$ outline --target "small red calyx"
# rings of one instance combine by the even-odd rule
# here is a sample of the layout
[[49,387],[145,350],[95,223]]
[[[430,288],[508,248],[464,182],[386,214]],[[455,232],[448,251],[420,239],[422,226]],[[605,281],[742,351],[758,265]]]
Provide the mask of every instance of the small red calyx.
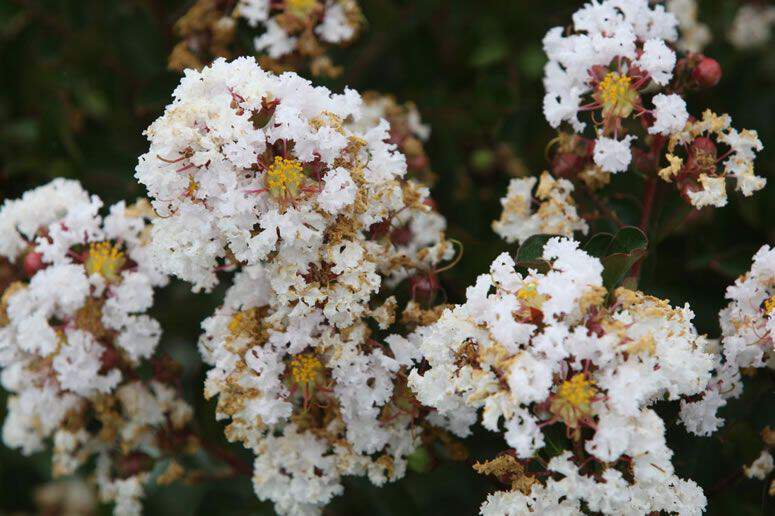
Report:
[[34,251],[31,251],[24,256],[23,263],[23,268],[24,272],[28,277],[32,277],[39,271],[45,268],[42,258],[42,254]]
[[701,88],[711,88],[718,84],[722,76],[722,70],[720,64],[714,59],[704,56],[702,56],[692,72],[692,77]]
[[441,288],[437,274],[432,271],[425,273],[420,273],[410,278],[410,288],[413,300],[423,303],[432,303],[437,293]]

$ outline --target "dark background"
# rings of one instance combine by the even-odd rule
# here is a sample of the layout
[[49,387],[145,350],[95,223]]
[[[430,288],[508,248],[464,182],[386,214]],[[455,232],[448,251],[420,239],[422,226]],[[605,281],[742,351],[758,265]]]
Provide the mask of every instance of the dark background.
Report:
[[[394,94],[401,101],[413,100],[433,130],[427,149],[439,180],[432,193],[449,222],[449,235],[465,243],[464,258],[441,278],[450,301],[462,301],[465,287],[503,250],[516,250],[499,240],[490,228],[511,173],[522,163],[527,172],[537,174],[547,167],[544,149],[554,134],[541,114],[543,53],[540,40],[550,27],[568,24],[581,1],[475,0],[360,0],[369,25],[358,42],[334,55],[346,71],[340,79],[323,82],[337,91],[347,84],[361,91],[372,89]],[[0,199],[12,198],[57,176],[77,178],[107,202],[143,196],[145,191],[132,178],[137,157],[148,148],[142,132],[162,112],[179,77],[166,69],[167,56],[175,41],[171,27],[191,3],[184,0],[0,0]],[[663,186],[652,226],[651,249],[639,287],[649,293],[668,298],[675,304],[691,303],[699,331],[718,337],[717,315],[726,286],[749,267],[751,254],[774,237],[775,189],[772,185],[749,199],[732,194],[729,206],[704,214],[663,239],[662,230],[682,207],[674,191]],[[746,381],[746,393],[724,410],[728,425],[710,438],[689,437],[675,423],[676,407],[663,408],[679,474],[696,480],[706,489],[711,514],[763,514],[773,510],[763,482],[739,478],[740,467],[757,457],[762,445],[757,433],[767,424],[774,425],[772,379],[762,372]],[[734,127],[757,129],[766,147],[757,160],[759,174],[772,178],[775,104],[775,57],[771,47],[741,52],[731,47],[724,37],[739,1],[700,1],[700,19],[711,26],[715,38],[705,53],[721,61],[725,76],[716,88],[696,95],[688,104],[696,115],[706,107],[732,114]],[[362,479],[348,480],[346,492],[327,508],[328,514],[472,514],[496,484],[477,476],[466,463],[441,463],[429,474],[410,473],[402,481],[377,490]],[[221,426],[214,421],[212,404],[200,400],[204,371],[195,349],[199,323],[219,302],[220,291],[207,296],[190,294],[186,285],[175,282],[160,293],[155,311],[166,329],[162,347],[185,365],[185,385],[200,424],[213,439],[221,439]],[[271,506],[258,502],[247,477],[193,486],[177,486],[150,492],[145,505],[147,514],[272,514]],[[32,491],[49,478],[50,456],[41,453],[29,459],[0,446],[0,514],[35,512]],[[634,176],[617,178],[604,192],[618,192],[614,205],[626,223],[637,224],[642,181]],[[481,431],[465,442],[474,458],[491,457],[501,446],[498,437]],[[598,222],[592,230],[611,230],[606,222]],[[249,459],[251,454],[232,444],[231,449]],[[241,37],[248,42],[251,34],[242,27]],[[0,393],[0,421],[6,403]],[[508,148],[516,158],[506,158]]]

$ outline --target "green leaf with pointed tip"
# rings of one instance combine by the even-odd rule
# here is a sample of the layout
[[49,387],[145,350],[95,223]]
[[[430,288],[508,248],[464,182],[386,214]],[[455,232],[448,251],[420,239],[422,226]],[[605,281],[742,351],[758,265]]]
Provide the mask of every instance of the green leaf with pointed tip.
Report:
[[543,258],[543,249],[548,240],[558,235],[537,234],[530,237],[524,241],[517,251],[515,260],[518,266],[526,268],[532,268],[540,270],[548,269],[549,265]]

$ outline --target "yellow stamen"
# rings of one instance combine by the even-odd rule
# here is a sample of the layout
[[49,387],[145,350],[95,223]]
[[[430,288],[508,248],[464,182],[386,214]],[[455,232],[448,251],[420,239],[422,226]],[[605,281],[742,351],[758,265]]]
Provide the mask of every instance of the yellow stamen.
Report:
[[775,295],[774,295],[764,301],[764,306],[766,314],[768,315],[772,314],[775,309]]
[[271,195],[277,198],[293,198],[298,194],[299,188],[304,177],[302,173],[303,169],[299,161],[276,156],[273,163],[269,168],[267,172],[266,185]]
[[189,181],[185,195],[190,198],[193,198],[195,194],[198,191],[200,184],[191,177],[189,177]]
[[297,16],[301,18],[306,18],[317,6],[319,0],[286,0],[286,10]]
[[109,281],[114,281],[118,279],[121,268],[125,265],[126,261],[124,253],[120,251],[120,247],[109,242],[91,243],[85,266],[88,274],[99,274]]
[[295,384],[305,385],[313,383],[316,381],[319,371],[323,368],[322,364],[318,358],[312,355],[306,354],[301,354],[293,357],[289,364],[292,378]]
[[599,84],[597,89],[598,99],[602,105],[604,116],[626,117],[630,115],[634,108],[638,95],[637,91],[632,86],[632,80],[629,76],[620,74],[617,72],[609,72]]
[[578,373],[569,380],[564,381],[559,387],[557,391],[556,396],[575,408],[579,409],[583,409],[589,405],[596,393],[595,382],[587,378],[585,373]]

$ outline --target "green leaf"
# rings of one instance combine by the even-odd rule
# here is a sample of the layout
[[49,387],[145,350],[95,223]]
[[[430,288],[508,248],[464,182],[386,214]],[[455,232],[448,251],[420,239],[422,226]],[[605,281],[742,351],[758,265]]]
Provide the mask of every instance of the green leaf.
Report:
[[626,254],[639,249],[645,250],[648,244],[648,240],[645,234],[639,228],[632,226],[628,226],[619,230],[614,237],[608,249],[607,254],[622,253]]
[[604,257],[607,250],[614,238],[614,235],[610,233],[597,233],[590,238],[582,247],[583,250],[592,256],[600,258]]
[[648,240],[645,234],[637,227],[629,226],[621,229],[614,235],[602,233],[595,235],[584,245],[584,249],[591,254],[600,258],[604,268],[602,276],[604,285],[609,291],[614,289],[623,282],[634,265],[645,256],[648,245]]
[[517,251],[515,259],[517,266],[537,269],[540,271],[548,270],[549,264],[543,258],[543,249],[548,240],[557,236],[557,235],[538,234],[530,237],[524,241]]

